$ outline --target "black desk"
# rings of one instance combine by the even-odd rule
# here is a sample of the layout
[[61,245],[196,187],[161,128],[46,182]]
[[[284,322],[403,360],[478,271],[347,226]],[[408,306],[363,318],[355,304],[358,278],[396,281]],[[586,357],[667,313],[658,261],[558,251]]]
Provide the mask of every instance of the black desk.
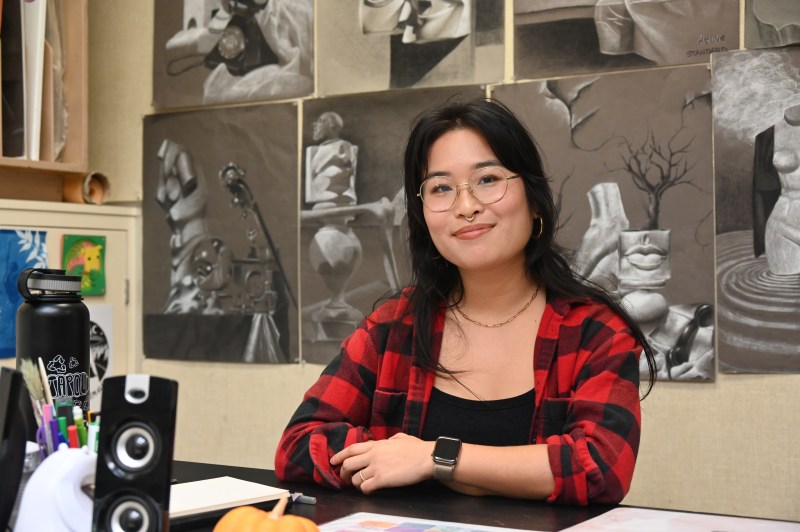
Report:
[[[319,524],[358,512],[365,512],[512,528],[558,531],[574,525],[610,510],[615,506],[568,507],[548,504],[544,502],[519,500],[496,497],[475,497],[459,494],[435,482],[404,488],[382,490],[375,494],[366,496],[352,489],[341,491],[331,490],[312,484],[283,483],[278,481],[273,471],[258,469],[174,461],[173,476],[180,483],[224,476],[229,476],[291,490],[316,497],[316,505],[294,504],[289,513],[306,517]],[[190,528],[183,525],[180,530],[212,530],[206,521]]]

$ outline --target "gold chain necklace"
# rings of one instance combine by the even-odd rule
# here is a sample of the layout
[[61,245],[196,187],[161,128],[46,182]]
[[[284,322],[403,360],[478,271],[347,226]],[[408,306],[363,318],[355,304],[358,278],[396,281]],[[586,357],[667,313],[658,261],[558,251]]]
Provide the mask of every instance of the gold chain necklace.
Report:
[[539,284],[536,288],[531,297],[519,311],[509,318],[501,322],[493,324],[487,324],[470,318],[457,304],[453,307],[462,317],[476,325],[487,328],[497,328],[509,323],[515,319],[527,309],[535,299],[539,291]]

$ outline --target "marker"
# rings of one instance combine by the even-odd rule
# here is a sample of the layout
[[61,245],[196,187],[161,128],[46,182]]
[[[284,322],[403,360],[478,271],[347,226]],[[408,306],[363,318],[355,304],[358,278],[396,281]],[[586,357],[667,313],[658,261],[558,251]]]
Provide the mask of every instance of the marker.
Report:
[[70,425],[68,428],[68,439],[70,448],[79,448],[80,446],[77,431],[77,427],[74,425]]
[[58,415],[57,420],[61,435],[66,443],[68,440],[68,426],[67,417]]
[[52,443],[54,450],[58,450],[60,444],[66,442],[63,436],[60,431],[58,423],[56,419],[50,419],[50,431],[51,435]]

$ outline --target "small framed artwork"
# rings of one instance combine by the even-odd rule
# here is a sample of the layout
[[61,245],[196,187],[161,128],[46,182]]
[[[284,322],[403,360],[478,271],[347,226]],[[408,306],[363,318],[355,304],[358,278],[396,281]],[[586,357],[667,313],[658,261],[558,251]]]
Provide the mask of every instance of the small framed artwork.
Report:
[[81,276],[81,294],[87,296],[104,295],[106,290],[105,258],[106,240],[104,236],[72,235],[63,235],[62,259],[61,264],[67,275]]

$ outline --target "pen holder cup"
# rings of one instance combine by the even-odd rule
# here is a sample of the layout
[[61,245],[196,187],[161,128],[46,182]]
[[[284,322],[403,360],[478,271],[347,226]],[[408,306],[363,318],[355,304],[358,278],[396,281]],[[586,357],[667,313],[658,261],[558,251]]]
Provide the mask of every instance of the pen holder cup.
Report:
[[[39,532],[84,532],[91,529],[92,525],[93,498],[85,491],[85,487],[93,484],[96,467],[97,455],[88,452],[87,448],[78,449],[68,448],[63,443],[61,448],[47,457],[33,472],[25,485],[14,530],[35,530]],[[44,507],[49,511],[41,511]]]

